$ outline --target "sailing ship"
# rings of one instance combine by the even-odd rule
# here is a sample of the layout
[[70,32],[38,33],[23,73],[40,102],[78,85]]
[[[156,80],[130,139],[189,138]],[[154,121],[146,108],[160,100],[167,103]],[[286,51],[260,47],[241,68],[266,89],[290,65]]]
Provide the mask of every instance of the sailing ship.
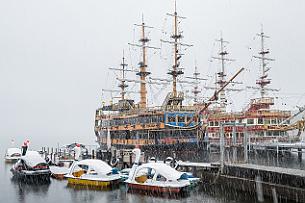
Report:
[[[257,142],[277,139],[278,140],[287,140],[288,135],[287,131],[298,128],[296,126],[289,123],[293,116],[291,111],[280,110],[273,107],[275,103],[274,98],[267,95],[268,91],[278,91],[277,89],[273,89],[266,87],[271,83],[271,79],[267,75],[271,67],[267,67],[267,61],[273,61],[275,60],[267,57],[270,52],[269,50],[265,48],[265,39],[270,37],[264,34],[263,27],[261,31],[258,35],[261,42],[261,49],[259,52],[259,56],[254,56],[254,58],[259,59],[261,63],[261,75],[257,81],[256,80],[257,87],[247,86],[247,88],[255,89],[260,91],[260,97],[251,99],[250,102],[244,110],[239,112],[225,112],[226,104],[225,91],[221,91],[219,96],[220,104],[217,108],[209,109],[206,113],[209,115],[207,119],[207,132],[211,140],[219,140],[221,131],[225,134],[228,142],[244,143],[245,133],[249,134],[250,140]],[[224,43],[229,43],[221,38],[219,41],[221,45],[219,56],[213,58],[221,60],[221,72],[217,73],[220,79],[216,82],[221,88],[225,81],[225,61],[232,60],[224,57],[229,53],[224,48]]]
[[[223,49],[224,40],[220,38],[221,48],[218,59],[222,61],[222,69],[218,74],[217,88],[211,98],[203,102],[199,102],[197,98],[193,105],[184,105],[184,101],[185,97],[184,93],[177,90],[178,77],[184,74],[183,68],[179,67],[182,56],[181,47],[186,46],[192,46],[181,42],[182,37],[182,32],[178,29],[179,20],[185,18],[178,15],[175,3],[175,9],[173,14],[167,14],[173,18],[174,30],[169,41],[161,40],[162,42],[171,44],[173,47],[173,64],[168,73],[171,77],[172,91],[168,93],[163,102],[162,106],[148,107],[147,102],[147,92],[146,85],[150,83],[146,77],[152,73],[147,71],[147,49],[150,48],[147,44],[149,40],[146,35],[146,29],[151,28],[142,21],[142,24],[138,25],[141,29],[141,35],[140,44],[132,44],[142,49],[142,60],[139,64],[139,71],[136,73],[140,80],[131,80],[126,78],[126,72],[131,70],[127,69],[124,53],[121,68],[112,70],[118,70],[122,73],[119,86],[121,96],[118,102],[108,105],[104,105],[96,110],[95,121],[95,134],[102,149],[110,149],[111,146],[117,149],[132,149],[136,146],[141,146],[142,151],[178,151],[182,148],[184,152],[202,150],[206,140],[217,143],[221,134],[225,135],[228,142],[233,141],[237,141],[242,142],[246,133],[251,135],[251,142],[254,138],[256,141],[283,138],[287,138],[287,131],[294,129],[304,128],[304,122],[290,124],[289,121],[293,115],[290,111],[277,110],[272,108],[274,104],[274,98],[266,96],[269,89],[265,87],[271,83],[267,73],[270,69],[266,67],[268,61],[274,60],[266,57],[269,51],[264,48],[264,39],[267,37],[262,30],[259,35],[261,39],[261,50],[256,58],[261,59],[262,74],[257,81],[258,88],[260,89],[261,97],[252,99],[246,110],[234,113],[230,113],[226,112],[225,103],[225,91],[228,85],[233,83],[233,81],[245,68],[240,69],[233,77],[227,80],[224,68],[224,62],[229,59],[224,57],[229,53]],[[128,82],[135,82],[140,83],[140,102],[138,103],[131,99],[126,98],[126,90]],[[199,92],[198,82],[193,91],[196,99]],[[195,71],[193,79],[198,80],[198,72]],[[214,101],[219,101],[220,105],[215,108]]]
[[180,42],[182,38],[181,32],[178,31],[178,19],[185,18],[177,15],[176,5],[175,10],[173,14],[167,14],[174,18],[174,30],[170,41],[163,41],[173,45],[173,65],[168,73],[172,78],[172,91],[168,93],[161,107],[147,107],[147,92],[146,85],[148,82],[146,77],[152,73],[147,71],[147,58],[146,54],[149,40],[146,36],[146,29],[151,28],[144,23],[140,24],[142,36],[140,40],[141,45],[136,45],[142,48],[142,61],[138,64],[140,65],[138,75],[140,80],[136,81],[140,83],[140,101],[137,105],[134,100],[125,98],[126,91],[125,89],[129,86],[125,83],[132,81],[124,77],[127,70],[124,55],[120,69],[122,76],[119,80],[120,82],[119,87],[121,90],[121,97],[118,102],[110,105],[105,105],[96,110],[95,131],[98,141],[102,148],[107,148],[107,141],[111,140],[111,145],[119,149],[133,148],[138,145],[142,146],[142,150],[166,148],[174,146],[177,147],[188,147],[193,148],[197,145],[198,135],[199,134],[198,127],[201,125],[199,117],[196,112],[198,111],[200,106],[187,106],[183,105],[184,93],[177,91],[177,78],[184,73],[182,68],[180,68],[180,61],[182,56],[179,47],[184,46],[191,46]]

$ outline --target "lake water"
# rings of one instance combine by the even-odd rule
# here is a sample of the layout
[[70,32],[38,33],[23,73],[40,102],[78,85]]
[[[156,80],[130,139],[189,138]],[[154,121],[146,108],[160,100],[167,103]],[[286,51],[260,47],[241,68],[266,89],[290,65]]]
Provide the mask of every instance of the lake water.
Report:
[[232,192],[228,193],[223,191],[211,190],[207,191],[200,187],[193,190],[188,197],[173,199],[159,197],[140,195],[142,194],[127,193],[124,185],[117,189],[110,191],[101,191],[87,190],[85,189],[81,190],[67,187],[67,182],[51,179],[51,183],[47,184],[33,185],[26,184],[14,181],[11,179],[12,175],[10,171],[11,164],[7,164],[1,159],[0,170],[0,202],[7,203],[31,203],[35,202],[40,203],[67,203],[88,202],[97,203],[106,202],[145,203],[155,203],[160,202],[164,203],[185,202],[196,202],[219,203],[243,203],[247,202],[252,203],[257,202],[254,197],[250,197],[245,195],[241,195],[241,192]]

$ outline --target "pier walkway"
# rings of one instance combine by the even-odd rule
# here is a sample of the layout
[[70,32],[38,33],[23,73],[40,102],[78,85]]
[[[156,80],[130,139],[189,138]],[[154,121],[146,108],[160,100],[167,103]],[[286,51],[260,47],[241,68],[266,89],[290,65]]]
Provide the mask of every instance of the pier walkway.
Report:
[[257,171],[260,171],[269,172],[282,174],[294,176],[298,176],[302,178],[305,178],[305,170],[289,168],[277,167],[273,166],[269,166],[252,164],[228,164],[225,166],[229,167],[233,167],[240,168],[249,169]]

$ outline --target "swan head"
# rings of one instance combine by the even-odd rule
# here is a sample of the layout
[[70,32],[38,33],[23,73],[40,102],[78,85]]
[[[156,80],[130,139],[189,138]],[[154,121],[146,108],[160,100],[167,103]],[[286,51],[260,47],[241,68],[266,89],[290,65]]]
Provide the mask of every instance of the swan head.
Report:
[[133,151],[131,152],[137,156],[139,156],[141,154],[141,150],[138,148],[136,148],[132,150]]

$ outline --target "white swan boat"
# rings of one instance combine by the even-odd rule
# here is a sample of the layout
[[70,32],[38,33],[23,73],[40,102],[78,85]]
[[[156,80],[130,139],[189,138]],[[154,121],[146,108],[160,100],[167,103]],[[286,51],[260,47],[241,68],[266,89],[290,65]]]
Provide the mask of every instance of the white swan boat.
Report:
[[21,149],[17,148],[8,148],[5,155],[5,160],[6,162],[11,163],[15,162],[20,159],[21,155]]
[[140,153],[141,153],[140,149],[134,149],[133,151],[136,155],[135,163],[132,168],[129,174],[129,178],[125,182],[127,185],[129,191],[141,191],[145,192],[163,194],[161,193],[172,194],[182,194],[187,192],[191,184],[186,173],[178,171],[164,163],[147,163],[139,166]]
[[46,162],[37,151],[27,151],[25,156],[21,156],[19,160],[15,163],[11,169],[12,174],[13,172],[13,177],[21,180],[28,181],[50,181],[50,177],[51,173],[48,165]]
[[73,163],[68,174],[64,176],[66,177],[68,181],[68,185],[80,186],[93,187],[98,189],[105,188],[119,184],[121,177],[117,169],[110,166],[105,162],[100,160],[91,159],[87,159],[85,160],[77,161]]

